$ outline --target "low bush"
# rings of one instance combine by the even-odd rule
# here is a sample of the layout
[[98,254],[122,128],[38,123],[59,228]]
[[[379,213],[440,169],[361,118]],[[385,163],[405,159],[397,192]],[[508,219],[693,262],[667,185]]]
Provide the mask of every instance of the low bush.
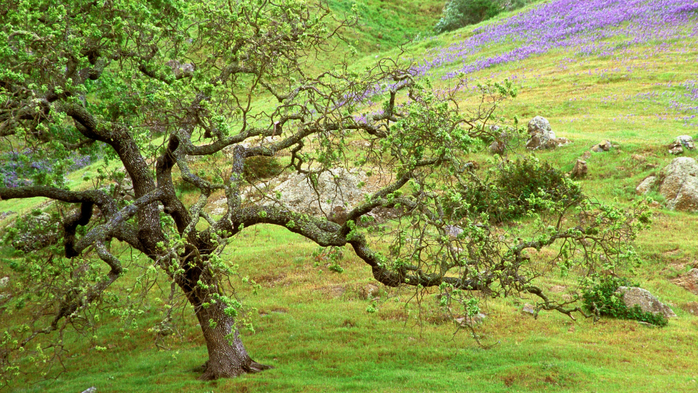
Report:
[[480,180],[474,177],[472,183],[459,192],[461,197],[457,203],[458,207],[466,206],[466,209],[458,210],[454,204],[446,208],[457,216],[486,213],[493,222],[503,222],[523,216],[530,212],[539,212],[549,210],[554,207],[562,207],[575,204],[583,198],[580,187],[563,173],[546,162],[541,162],[535,158],[525,158],[514,161],[506,161],[496,168],[491,169],[484,180]]
[[277,175],[282,171],[283,167],[275,157],[257,156],[249,157],[245,159],[243,174],[244,178],[249,181],[254,181],[269,178]]
[[495,16],[505,10],[511,10],[519,8],[531,2],[527,0],[451,0],[446,3],[443,11],[443,15],[435,27],[435,31],[438,33],[454,30],[464,26],[481,22]]
[[623,286],[627,287],[638,286],[638,284],[630,282],[628,279],[614,276],[605,276],[591,283],[584,288],[582,296],[584,308],[598,317],[603,316],[608,316],[620,319],[636,320],[659,326],[666,326],[668,323],[667,319],[661,314],[654,314],[650,312],[645,312],[637,305],[631,308],[626,306],[620,294],[616,293],[619,287]]

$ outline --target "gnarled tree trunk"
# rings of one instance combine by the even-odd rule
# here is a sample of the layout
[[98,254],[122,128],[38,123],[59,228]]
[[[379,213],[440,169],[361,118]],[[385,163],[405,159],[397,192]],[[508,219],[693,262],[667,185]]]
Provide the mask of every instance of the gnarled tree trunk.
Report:
[[[240,337],[239,332],[235,325],[235,318],[225,312],[226,305],[222,302],[210,302],[210,296],[202,296],[202,292],[207,291],[195,290],[188,292],[188,299],[194,308],[206,342],[209,358],[203,367],[203,373],[199,379],[206,380],[235,377],[247,373],[254,373],[273,368],[269,366],[260,364],[251,359],[244,346]],[[207,302],[200,300],[208,298]]]

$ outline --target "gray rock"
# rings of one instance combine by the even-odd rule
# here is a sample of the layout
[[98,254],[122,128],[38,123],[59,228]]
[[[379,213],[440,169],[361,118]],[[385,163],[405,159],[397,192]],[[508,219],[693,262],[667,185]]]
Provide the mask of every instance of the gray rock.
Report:
[[623,300],[626,306],[630,308],[638,305],[643,312],[650,312],[654,314],[662,314],[664,317],[669,318],[676,317],[676,314],[667,306],[661,302],[647,290],[637,287],[619,287],[616,293],[623,296]]
[[698,164],[693,158],[687,157],[680,157],[673,160],[668,166],[663,169],[663,173],[664,179],[658,191],[666,198],[666,206],[671,210],[694,212],[698,212],[698,171]]
[[463,231],[463,229],[458,226],[452,225],[446,225],[444,228],[447,234],[450,238],[457,238]]
[[342,168],[338,168],[319,174],[314,189],[310,180],[306,175],[296,173],[291,175],[287,180],[276,187],[273,191],[281,193],[280,202],[294,211],[316,215],[322,214],[329,215],[334,212],[336,207],[341,207],[347,210],[364,201],[364,196],[367,190],[359,188],[358,184],[365,179],[360,173],[352,173]]
[[7,286],[9,283],[9,276],[8,278],[7,276],[0,279],[0,289],[7,287]]
[[534,306],[528,303],[527,303],[523,306],[522,311],[522,312],[528,314],[535,315],[536,311]]
[[681,145],[677,145],[673,144],[668,146],[669,147],[669,151],[668,152],[673,155],[679,155],[683,153],[683,148]]
[[648,193],[652,188],[655,184],[657,180],[657,176],[647,176],[636,188],[636,193],[639,195],[643,195]]
[[87,389],[80,393],[95,393],[97,392],[97,388],[93,386],[94,387],[91,387]]
[[691,136],[685,135],[681,135],[676,138],[675,143],[681,144],[680,145],[684,148],[690,150],[696,150],[696,149],[695,145]]
[[496,140],[492,142],[493,143],[489,146],[489,150],[492,154],[496,154],[503,155],[506,149],[506,145],[504,141],[500,140]]
[[194,64],[190,63],[181,63],[176,60],[171,60],[166,63],[167,67],[168,66],[172,69],[176,77],[187,76],[191,76],[195,70]]
[[473,317],[467,316],[456,318],[454,320],[455,322],[462,327],[477,325],[482,324],[485,318],[486,318],[486,314],[482,313],[478,313],[478,314],[471,316]]
[[529,135],[541,134],[548,138],[553,139],[555,138],[555,134],[552,130],[550,124],[548,120],[541,116],[535,116],[528,124],[528,129]]
[[590,149],[595,152],[605,152],[610,151],[613,146],[611,142],[607,140],[606,140],[594,146]]
[[529,139],[526,144],[526,148],[531,150],[542,149],[549,149],[556,148],[557,146],[569,143],[567,139],[563,138],[557,139],[554,132],[552,130],[548,120],[540,116],[535,116],[528,124]]

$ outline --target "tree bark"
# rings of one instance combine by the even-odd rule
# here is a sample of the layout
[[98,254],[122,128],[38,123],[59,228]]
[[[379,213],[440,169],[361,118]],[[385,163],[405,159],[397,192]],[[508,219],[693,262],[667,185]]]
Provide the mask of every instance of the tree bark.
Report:
[[224,313],[223,306],[220,302],[206,307],[196,306],[196,315],[198,319],[206,342],[209,358],[203,367],[203,373],[198,379],[205,380],[211,380],[221,378],[230,378],[239,376],[246,373],[256,373],[273,367],[255,362],[248,354],[242,342],[233,317]]

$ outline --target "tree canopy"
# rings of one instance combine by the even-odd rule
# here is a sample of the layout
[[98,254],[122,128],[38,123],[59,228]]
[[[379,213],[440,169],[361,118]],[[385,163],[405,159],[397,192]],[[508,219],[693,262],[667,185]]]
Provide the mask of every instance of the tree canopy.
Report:
[[[231,377],[268,368],[250,359],[238,333],[240,304],[233,295],[234,283],[226,279],[237,269],[224,250],[231,238],[258,224],[281,226],[324,247],[350,247],[370,267],[374,278],[385,286],[438,287],[442,306],[454,313],[475,315],[479,296],[506,296],[523,292],[538,296],[537,310],[557,310],[569,315],[580,310],[572,300],[554,299],[535,284],[542,275],[574,271],[586,276],[630,262],[635,258],[629,243],[646,218],[642,209],[624,211],[590,202],[569,179],[534,159],[496,162],[488,174],[477,173],[468,155],[503,134],[492,125],[500,102],[517,94],[509,81],[474,86],[465,78],[445,89],[435,89],[427,79],[421,79],[411,63],[401,58],[384,58],[367,67],[350,66],[351,59],[335,59],[333,49],[342,42],[342,33],[354,20],[337,18],[326,6],[299,0],[176,1],[112,0],[6,0],[0,7],[0,136],[14,151],[27,153],[26,169],[39,160],[52,165],[23,171],[24,183],[0,185],[0,199],[43,197],[56,201],[62,243],[28,255],[12,268],[19,283],[10,301],[26,310],[27,324],[6,327],[0,348],[0,366],[7,381],[20,371],[18,359],[59,357],[63,351],[62,332],[95,320],[94,307],[107,307],[127,313],[125,305],[108,291],[126,276],[123,248],[148,258],[137,281],[157,274],[173,286],[173,296],[186,297],[198,320],[210,354],[201,378]],[[325,210],[315,216],[289,208],[275,191],[244,175],[245,163],[257,158],[278,158],[284,168],[273,175],[302,174],[312,190],[323,173],[354,169],[379,177],[381,186],[347,208],[341,221]],[[67,188],[65,176],[73,162],[87,155],[99,160],[95,176],[78,187]],[[392,209],[396,217],[380,237],[361,225],[375,208]],[[222,215],[206,212],[214,193],[223,192],[227,200]],[[180,189],[184,185],[197,194],[194,203],[184,203]],[[192,163],[202,159],[210,163],[210,171],[195,171]],[[558,250],[552,257],[535,253],[549,246]],[[249,187],[255,188],[261,197],[250,198]],[[515,218],[515,225],[500,225]]]

